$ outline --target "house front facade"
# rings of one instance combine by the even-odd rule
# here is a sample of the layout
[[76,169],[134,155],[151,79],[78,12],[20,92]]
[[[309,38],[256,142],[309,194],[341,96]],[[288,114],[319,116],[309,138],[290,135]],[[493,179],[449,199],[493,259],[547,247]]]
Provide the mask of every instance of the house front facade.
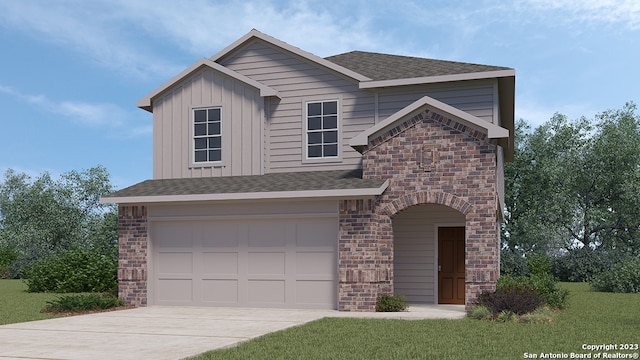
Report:
[[137,105],[153,114],[153,178],[104,197],[101,201],[119,204],[119,293],[128,303],[136,306],[159,305],[324,308],[348,311],[375,311],[376,296],[383,293],[403,294],[409,303],[470,304],[481,291],[494,289],[499,273],[499,228],[503,203],[503,162],[512,160],[515,70],[508,68],[357,51],[321,58],[254,29],[209,59],[202,59],[140,100]]

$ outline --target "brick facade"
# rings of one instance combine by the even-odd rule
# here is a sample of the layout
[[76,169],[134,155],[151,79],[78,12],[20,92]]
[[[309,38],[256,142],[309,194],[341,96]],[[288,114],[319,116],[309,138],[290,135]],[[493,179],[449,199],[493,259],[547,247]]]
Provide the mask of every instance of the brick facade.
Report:
[[147,208],[144,206],[119,206],[119,260],[118,277],[119,297],[125,300],[127,305],[140,306],[147,306],[147,270],[148,248],[147,239],[149,230],[148,225]]
[[339,311],[374,311],[377,293],[393,292],[393,236],[392,217],[411,206],[426,204],[439,204],[448,206],[465,215],[465,289],[467,306],[483,290],[492,290],[499,275],[499,245],[497,177],[497,146],[488,139],[485,134],[427,109],[371,140],[361,151],[363,155],[363,177],[389,179],[390,185],[383,195],[371,200],[340,200],[339,281]]

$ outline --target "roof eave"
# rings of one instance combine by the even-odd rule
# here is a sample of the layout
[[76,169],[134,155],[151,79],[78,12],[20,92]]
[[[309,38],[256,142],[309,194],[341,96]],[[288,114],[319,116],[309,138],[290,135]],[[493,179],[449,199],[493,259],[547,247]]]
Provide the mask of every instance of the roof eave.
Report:
[[307,198],[311,199],[318,198],[338,198],[343,199],[369,197],[380,195],[384,192],[389,185],[389,180],[386,180],[381,186],[370,188],[347,189],[314,190],[292,191],[266,192],[230,193],[200,194],[172,195],[138,196],[122,197],[104,197],[100,198],[100,203],[106,204],[156,203],[179,202],[206,201],[229,201],[252,200],[271,200],[284,199]]
[[432,107],[448,115],[459,119],[475,128],[480,128],[485,130],[489,138],[509,138],[509,130],[496,125],[481,119],[468,113],[432,98],[428,96],[424,96],[408,106],[393,114],[383,121],[352,138],[348,145],[357,148],[368,145],[370,137],[380,134],[398,120],[417,114],[425,107]]
[[373,80],[363,75],[325,59],[284,42],[261,32],[253,28],[252,30],[225,48],[211,57],[210,60],[216,62],[220,59],[252,39],[257,38],[295,54],[299,56],[335,71],[360,82],[365,81],[370,81]]
[[280,97],[279,93],[274,89],[258,82],[208,59],[204,58],[199,60],[163,84],[141,99],[136,103],[137,107],[151,112],[153,110],[152,99],[165,91],[181,80],[195,72],[202,67],[208,67],[212,69],[236,79],[260,90],[260,96],[264,97],[273,96]]
[[401,86],[448,82],[485,79],[506,77],[515,76],[515,69],[506,69],[502,70],[457,74],[421,77],[412,78],[370,81],[366,81],[360,82],[359,87],[361,89],[365,89],[387,87]]

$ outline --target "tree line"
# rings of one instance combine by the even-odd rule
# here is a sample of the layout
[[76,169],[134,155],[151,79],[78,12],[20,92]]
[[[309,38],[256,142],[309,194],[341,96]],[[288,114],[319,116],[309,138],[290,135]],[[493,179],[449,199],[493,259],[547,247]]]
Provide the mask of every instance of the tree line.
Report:
[[505,221],[502,228],[502,272],[517,274],[524,269],[523,258],[533,253],[540,253],[551,257],[555,275],[566,281],[587,281],[599,272],[605,271],[623,259],[640,256],[640,117],[635,104],[627,103],[622,109],[605,111],[596,115],[594,119],[581,118],[572,120],[561,114],[556,114],[548,121],[534,129],[523,120],[517,121],[515,131],[515,154],[513,162],[505,164]]

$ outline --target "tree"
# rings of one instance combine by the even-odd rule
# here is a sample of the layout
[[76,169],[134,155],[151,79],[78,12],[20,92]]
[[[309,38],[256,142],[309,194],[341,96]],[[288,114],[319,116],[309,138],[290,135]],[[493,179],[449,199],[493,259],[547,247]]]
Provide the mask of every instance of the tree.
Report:
[[113,235],[118,224],[112,220],[116,211],[113,206],[100,204],[99,198],[111,192],[112,188],[107,170],[100,166],[79,172],[73,171],[64,174],[56,181],[46,171],[33,181],[28,175],[10,170],[6,172],[4,182],[0,184],[0,245],[13,249],[18,255],[19,267],[52,254],[82,246],[98,248],[113,247],[118,237]]
[[640,254],[640,118],[633,103],[628,103],[620,110],[606,111],[596,116],[596,122],[583,118],[570,122],[565,115],[556,114],[550,120],[533,131],[521,120],[517,123],[515,161],[505,165],[506,222],[503,229],[503,248],[519,251],[525,254],[538,251],[550,254],[557,254],[583,247],[593,250],[602,250]]

